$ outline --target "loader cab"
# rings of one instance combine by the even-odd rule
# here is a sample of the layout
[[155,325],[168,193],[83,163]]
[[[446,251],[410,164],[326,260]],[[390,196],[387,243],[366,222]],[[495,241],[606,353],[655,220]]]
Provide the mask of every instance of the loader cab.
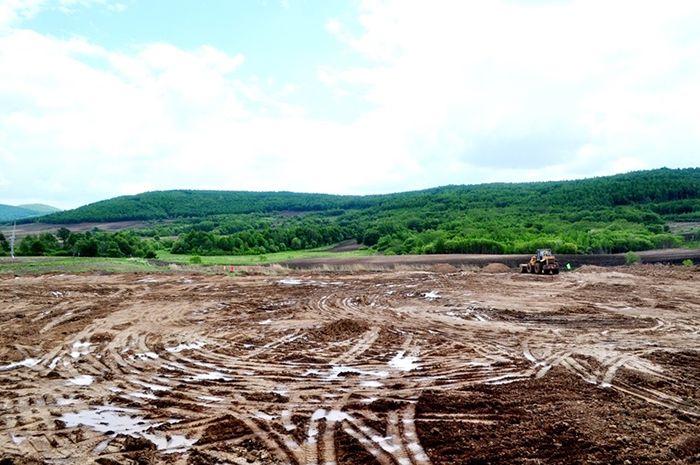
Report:
[[538,249],[536,253],[536,257],[537,261],[541,261],[542,260],[546,257],[552,256],[552,253],[550,249]]

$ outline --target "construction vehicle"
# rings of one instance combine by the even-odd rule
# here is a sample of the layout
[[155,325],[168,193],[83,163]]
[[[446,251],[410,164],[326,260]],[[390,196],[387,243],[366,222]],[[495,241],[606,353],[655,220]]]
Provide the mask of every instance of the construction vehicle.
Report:
[[521,273],[546,274],[559,274],[559,264],[556,258],[552,253],[550,249],[538,249],[535,254],[530,259],[528,263],[522,264],[520,266]]

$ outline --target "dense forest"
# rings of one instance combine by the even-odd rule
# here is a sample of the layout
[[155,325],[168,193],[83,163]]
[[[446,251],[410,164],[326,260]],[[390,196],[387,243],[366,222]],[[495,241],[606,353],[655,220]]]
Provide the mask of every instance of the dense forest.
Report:
[[[394,194],[365,196],[344,196],[274,192],[168,191],[120,197],[41,217],[38,221],[62,224],[127,220],[143,220],[145,226],[128,235],[140,255],[156,248],[190,254],[255,254],[320,247],[352,238],[385,254],[428,253],[528,253],[539,247],[549,247],[560,253],[610,253],[680,246],[683,239],[670,233],[668,221],[700,222],[700,168],[689,169],[663,169],[572,181],[454,186]],[[93,232],[94,239],[108,240],[110,234]],[[100,253],[117,252],[116,247],[103,247]],[[83,255],[85,251],[72,247],[71,252]],[[117,256],[129,256],[123,246]],[[64,248],[52,248],[60,254],[68,251]]]
[[[80,233],[72,232],[66,228],[60,228],[56,234],[47,233],[26,236],[19,243],[15,251],[18,256],[36,256],[53,255],[95,257],[132,257],[155,258],[157,249],[160,245],[156,241],[145,239],[129,231],[122,231],[115,233],[108,233],[97,230]],[[7,255],[10,251],[9,240],[0,232],[0,255]]]

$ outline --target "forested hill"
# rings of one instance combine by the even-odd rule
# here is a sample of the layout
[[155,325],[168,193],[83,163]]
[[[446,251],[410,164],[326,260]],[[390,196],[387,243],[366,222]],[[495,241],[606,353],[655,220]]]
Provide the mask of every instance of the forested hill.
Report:
[[197,190],[171,190],[150,192],[134,195],[118,197],[86,205],[75,209],[44,216],[39,221],[63,224],[82,222],[100,222],[130,220],[156,220],[182,218],[198,218],[224,214],[261,213],[315,211],[334,209],[363,208],[371,204],[367,199],[362,197],[284,192],[211,191]]
[[377,212],[418,208],[437,212],[456,209],[469,210],[510,207],[536,212],[585,210],[626,205],[647,205],[653,212],[697,217],[700,194],[700,168],[686,169],[662,169],[580,180],[530,183],[465,185],[448,186],[419,191],[382,195],[360,196],[346,196],[284,192],[207,191],[185,190],[161,191],[119,197],[94,203],[75,209],[43,216],[35,221],[64,224],[83,222],[100,222],[130,220],[155,220],[185,218],[200,218],[216,215],[256,213],[305,212],[339,212],[351,210],[373,210]]
[[[152,192],[102,201],[73,210],[48,215],[36,220],[49,223],[104,222],[124,220],[147,220],[147,224],[135,231],[121,232],[113,236],[103,232],[73,233],[63,228],[60,239],[46,233],[36,238],[27,236],[20,246],[20,252],[28,254],[65,254],[85,256],[153,256],[159,250],[198,255],[261,254],[328,246],[351,238],[384,254],[459,253],[527,253],[541,247],[549,247],[558,253],[623,252],[668,247],[697,246],[700,233],[692,224],[700,224],[700,169],[663,169],[581,180],[553,182],[448,186],[420,191],[370,196],[342,196],[280,192],[173,191]],[[691,227],[691,232],[676,236],[673,221]],[[0,254],[7,251],[0,236]]]
[[0,222],[5,222],[39,216],[45,214],[59,211],[59,209],[47,205],[39,204],[28,204],[24,205],[15,206],[7,205],[0,205]]

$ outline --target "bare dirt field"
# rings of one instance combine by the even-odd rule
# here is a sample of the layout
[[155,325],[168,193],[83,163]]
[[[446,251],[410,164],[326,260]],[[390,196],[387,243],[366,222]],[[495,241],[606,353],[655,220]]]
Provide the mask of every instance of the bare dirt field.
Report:
[[425,465],[430,464],[687,464],[700,462],[700,269],[648,265],[614,268],[586,267],[556,276],[402,271],[348,274],[338,273],[238,277],[174,274],[49,275],[0,278],[0,464],[24,463],[335,464]]
[[[49,232],[54,233],[63,226],[73,232],[83,232],[98,228],[104,231],[115,232],[127,229],[135,229],[147,226],[150,223],[143,221],[120,221],[118,222],[88,222],[69,224],[35,223],[26,223],[16,225],[16,237],[21,238],[31,234],[35,235]],[[0,227],[0,232],[4,233],[6,237],[10,236],[12,232],[13,226],[9,224]]]

